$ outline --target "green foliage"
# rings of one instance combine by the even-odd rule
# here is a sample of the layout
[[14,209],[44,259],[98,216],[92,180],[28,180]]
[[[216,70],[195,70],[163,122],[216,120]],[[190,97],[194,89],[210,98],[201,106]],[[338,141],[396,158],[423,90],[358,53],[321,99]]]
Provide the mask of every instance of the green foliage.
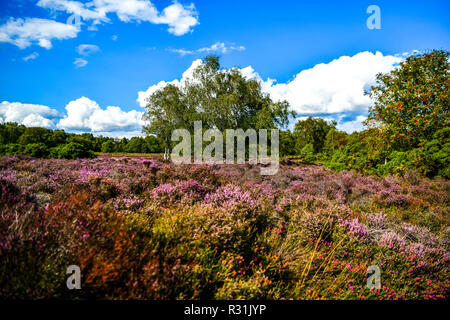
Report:
[[145,129],[147,133],[156,135],[162,139],[163,147],[170,148],[171,135],[174,129],[187,129],[193,132],[194,121],[202,120],[205,128],[216,128],[223,132],[227,129],[263,129],[275,128],[277,124],[283,126],[287,125],[289,116],[294,114],[289,110],[289,105],[286,101],[274,103],[268,95],[262,92],[260,83],[255,80],[246,80],[237,68],[226,70],[220,69],[219,58],[214,56],[205,58],[204,63],[196,68],[190,81],[180,88],[174,85],[168,85],[152,94],[148,99],[144,119],[149,122]]
[[[106,153],[121,152],[144,153],[158,153],[162,152],[160,139],[154,136],[140,137],[136,137],[129,140],[127,138],[117,139],[102,136],[96,137],[89,133],[77,134],[66,133],[64,130],[54,130],[36,127],[27,127],[13,123],[4,123],[0,125],[0,155],[16,155],[25,154],[33,157],[72,158],[78,153],[83,157],[93,157],[92,152],[102,152]],[[68,147],[69,143],[72,146]]]
[[312,143],[309,143],[302,148],[300,154],[303,158],[305,162],[309,163],[313,163],[316,159],[316,157],[314,153],[314,147]]
[[399,67],[386,74],[378,74],[377,79],[377,85],[372,88],[371,96],[376,104],[370,108],[368,118],[366,122],[367,129],[361,133],[352,135],[347,137],[341,136],[337,145],[333,143],[332,130],[327,136],[324,150],[329,158],[324,162],[331,168],[337,170],[351,169],[367,174],[404,176],[409,170],[415,170],[424,176],[430,177],[441,176],[449,179],[450,173],[450,130],[449,126],[450,112],[449,98],[450,88],[450,73],[449,52],[436,50],[429,53],[410,56]]
[[51,147],[55,147],[62,144],[65,144],[69,135],[63,130],[53,130],[52,135],[49,137],[48,142],[48,146]]
[[4,124],[0,124],[0,144],[14,144],[18,143],[20,137],[24,132],[26,128],[26,127],[22,125],[18,125],[17,123],[2,123]]
[[160,142],[157,137],[156,137],[152,135],[149,135],[145,137],[146,148],[146,152],[149,153],[159,153],[163,152]]
[[340,171],[347,169],[348,159],[347,155],[342,151],[338,150],[332,154],[332,155],[331,161],[327,162],[327,166],[334,170],[339,172]]
[[52,135],[52,130],[44,128],[36,127],[29,127],[25,129],[25,130],[18,140],[18,143],[23,145],[39,143],[48,144],[49,140]]
[[314,153],[319,153],[323,150],[328,132],[336,127],[336,122],[328,122],[320,118],[315,118],[309,117],[305,120],[298,121],[295,125],[294,134],[296,146],[298,150],[302,150],[307,144],[312,144]]
[[128,153],[146,153],[147,151],[147,147],[145,141],[142,137],[133,137],[128,143],[125,147],[125,151]]
[[370,95],[376,104],[370,108],[366,124],[370,130],[367,137],[374,152],[379,153],[394,151],[406,151],[420,146],[425,141],[430,141],[436,131],[448,126],[450,122],[450,65],[449,60],[450,52],[438,50],[434,50],[429,53],[413,55],[409,57],[390,73],[377,75],[377,85],[373,87]]
[[287,131],[280,130],[279,137],[279,151],[281,156],[293,155],[295,151],[295,139],[291,131],[289,130],[285,130]]
[[23,151],[24,154],[34,157],[39,158],[43,158],[48,156],[49,155],[49,151],[47,146],[45,144],[41,143],[32,143],[34,144],[30,144],[26,145]]
[[115,146],[114,141],[110,140],[103,142],[101,149],[101,152],[106,153],[111,153],[115,151]]
[[335,151],[343,149],[347,144],[348,140],[348,135],[346,132],[340,131],[334,128],[331,128],[328,132],[325,139],[323,151],[328,155],[332,155]]
[[94,150],[94,145],[93,140],[90,139],[88,135],[87,137],[84,133],[83,135],[74,135],[70,136],[67,140],[67,143],[75,143],[83,146],[85,149],[90,150]]
[[54,154],[56,154],[57,158],[64,159],[90,158],[94,158],[95,154],[91,150],[87,149],[84,145],[74,142],[70,142],[70,143],[57,147],[55,151],[54,149]]
[[18,155],[22,153],[24,148],[24,146],[20,144],[14,143],[10,143],[12,144],[4,144],[0,145],[0,155]]

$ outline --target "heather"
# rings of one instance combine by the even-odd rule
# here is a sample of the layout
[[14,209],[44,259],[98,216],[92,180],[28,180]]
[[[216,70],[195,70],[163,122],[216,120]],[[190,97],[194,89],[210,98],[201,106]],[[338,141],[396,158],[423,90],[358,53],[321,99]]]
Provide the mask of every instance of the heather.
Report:
[[[262,176],[258,165],[176,165],[154,158],[144,160],[130,156],[119,158],[101,156],[95,159],[39,159],[23,156],[0,156],[0,294],[2,298],[139,299],[447,299],[449,295],[449,205],[450,183],[443,178],[427,179],[410,172],[403,177],[385,177],[365,176],[346,170],[335,172],[323,166],[282,163],[276,176]],[[68,265],[79,265],[82,272],[82,290],[68,290],[66,286]],[[366,284],[369,265],[378,265],[381,271],[381,289],[369,289]]]

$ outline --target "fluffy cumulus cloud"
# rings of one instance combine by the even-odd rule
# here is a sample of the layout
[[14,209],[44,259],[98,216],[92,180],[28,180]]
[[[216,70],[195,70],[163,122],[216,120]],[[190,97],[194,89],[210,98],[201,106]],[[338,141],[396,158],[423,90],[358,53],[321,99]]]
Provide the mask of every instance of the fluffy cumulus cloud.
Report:
[[[298,115],[331,115],[338,123],[338,128],[350,132],[362,129],[362,124],[368,109],[373,103],[367,93],[375,82],[377,74],[389,72],[399,64],[403,59],[402,57],[388,55],[384,56],[381,52],[362,52],[352,56],[343,56],[328,63],[323,63],[302,71],[295,76],[293,80],[287,83],[277,83],[272,78],[262,82],[263,89],[270,94],[274,100],[287,100]],[[250,76],[261,78],[250,67],[248,71]],[[340,115],[344,113],[351,114],[352,118]]]
[[126,112],[115,106],[109,106],[104,109],[101,108],[96,102],[85,97],[82,97],[67,104],[66,108],[67,114],[58,122],[57,127],[62,129],[98,133],[108,133],[130,131],[140,132],[143,124],[142,117],[144,113],[134,110]]
[[223,42],[217,42],[215,43],[209,47],[201,48],[195,50],[177,49],[170,49],[170,51],[180,54],[182,56],[195,54],[214,53],[212,52],[225,54],[233,51],[244,51],[247,49],[243,46],[227,45]]
[[[380,52],[373,53],[369,52],[363,52],[350,56],[343,56],[328,63],[323,63],[302,71],[295,76],[292,81],[285,83],[278,83],[273,79],[263,80],[257,72],[250,66],[240,69],[241,73],[248,79],[256,79],[260,81],[263,91],[269,93],[274,101],[287,100],[299,116],[319,116],[337,120],[339,129],[349,132],[362,129],[362,124],[368,109],[372,104],[371,99],[365,93],[369,91],[370,87],[375,84],[376,74],[391,71],[404,58],[399,56],[384,55]],[[202,61],[198,59],[186,70],[181,79],[168,82],[163,81],[151,86],[145,91],[138,92],[138,102],[143,108],[146,104],[146,100],[152,93],[168,84],[182,86],[193,71]]]
[[5,122],[15,122],[30,127],[42,127],[55,129],[57,128],[75,132],[89,132],[94,134],[115,137],[125,137],[142,136],[142,126],[144,123],[142,120],[143,113],[135,110],[125,112],[121,108],[114,106],[109,106],[103,109],[94,101],[84,97],[78,99],[66,104],[66,113],[62,114],[56,110],[44,105],[28,104],[4,101],[0,105],[0,123]]
[[169,27],[168,31],[173,34],[178,36],[183,35],[191,31],[191,28],[199,24],[198,20],[198,16],[194,5],[192,4],[188,6],[183,6],[176,2],[171,5],[167,7],[163,10],[162,14],[149,21],[158,24],[167,24]]
[[83,3],[79,1],[61,0],[40,0],[37,4],[38,6],[56,11],[62,11],[76,15],[87,21],[93,21],[93,26],[101,23],[110,21],[108,14],[116,14],[119,20],[126,22],[149,22],[155,24],[164,24],[169,26],[168,31],[176,36],[183,35],[191,31],[193,27],[199,24],[198,19],[198,14],[193,4],[184,6],[176,1],[159,12],[151,1],[147,0],[94,0]]
[[42,105],[30,104],[25,104],[17,102],[13,102],[3,101],[0,105],[0,122],[16,122],[28,126],[37,126],[41,127],[52,128],[55,126],[54,119],[59,117],[60,115],[58,111],[47,106]]
[[55,126],[53,121],[42,116],[38,114],[30,114],[24,118],[22,122],[22,124],[28,127],[37,127],[52,128]]
[[[302,71],[295,76],[293,80],[287,83],[277,83],[272,79],[263,80],[263,87],[271,96],[275,100],[287,100],[298,114],[333,114],[345,112],[365,112],[372,102],[370,98],[365,94],[375,82],[376,74],[382,72],[390,72],[403,58],[389,55],[385,56],[380,52],[373,53],[369,52],[361,52],[351,57],[343,56],[328,63],[323,63]],[[250,77],[261,79],[257,73],[249,66],[244,72]]]
[[158,83],[149,87],[146,91],[138,91],[138,97],[137,101],[141,107],[145,107],[147,103],[147,100],[153,93],[169,84],[176,85],[174,86],[182,87],[186,81],[192,78],[193,73],[195,69],[203,63],[201,59],[196,59],[192,64],[183,74],[180,80],[176,79],[172,81],[167,82],[165,81],[161,81]]
[[18,19],[10,18],[6,23],[0,26],[0,42],[5,42],[13,44],[22,49],[26,48],[34,44],[36,44],[44,48],[49,49],[53,46],[51,40],[56,39],[60,40],[65,39],[75,38],[80,30],[75,26],[62,23],[51,20],[35,18]]

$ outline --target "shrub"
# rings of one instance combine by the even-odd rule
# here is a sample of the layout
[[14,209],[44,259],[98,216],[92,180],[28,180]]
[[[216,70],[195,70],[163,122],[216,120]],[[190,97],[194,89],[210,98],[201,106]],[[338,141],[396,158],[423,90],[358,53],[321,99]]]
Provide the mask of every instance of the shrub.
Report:
[[29,144],[25,146],[23,153],[29,156],[39,158],[47,157],[49,155],[49,151],[47,146],[45,144],[41,143],[32,143],[34,144]]
[[[26,156],[0,157],[0,273],[9,275],[0,279],[0,298],[155,299],[448,299],[450,283],[448,278],[449,222],[448,213],[450,182],[444,179],[426,179],[409,172],[402,178],[374,178],[347,171],[337,173],[321,166],[289,165],[281,166],[277,175],[264,177],[258,174],[259,168],[236,165],[198,166],[179,166],[132,158],[110,159],[105,158],[68,160],[52,159],[32,159]],[[67,265],[79,265],[82,273],[82,290],[66,290]],[[369,290],[366,285],[368,265],[378,265],[383,273],[381,290]]]
[[0,155],[17,155],[22,154],[24,146],[20,144],[7,144],[5,145],[0,145]]
[[53,152],[56,153],[58,158],[63,159],[67,159],[88,158],[94,158],[96,157],[94,153],[90,150],[89,150],[83,145],[76,142],[70,142],[70,143],[57,147],[57,149]]
[[300,153],[303,158],[305,162],[310,163],[314,162],[316,158],[314,152],[314,148],[313,144],[309,143],[303,147]]

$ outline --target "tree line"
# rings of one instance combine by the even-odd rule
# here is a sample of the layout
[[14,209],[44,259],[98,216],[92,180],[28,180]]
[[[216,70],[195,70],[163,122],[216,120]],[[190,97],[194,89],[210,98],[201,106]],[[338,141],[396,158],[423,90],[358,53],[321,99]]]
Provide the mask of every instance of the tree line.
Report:
[[[336,122],[312,117],[297,122],[292,132],[288,130],[280,130],[280,155],[285,156],[296,155],[306,162],[317,162],[322,163],[336,170],[354,170],[367,174],[385,175],[390,174],[404,175],[408,170],[414,170],[423,175],[432,177],[437,175],[450,178],[450,131],[449,127],[450,115],[450,74],[449,51],[434,50],[427,53],[411,55],[389,73],[377,75],[376,82],[369,94],[374,102],[364,123],[365,131],[348,134],[336,128]],[[144,127],[145,133],[157,135],[165,149],[170,150],[174,143],[170,140],[172,130],[182,128],[193,132],[194,122],[199,120],[207,126],[203,129],[212,128],[221,130],[232,129],[286,128],[290,117],[296,116],[287,101],[273,102],[269,95],[263,92],[260,84],[257,80],[245,78],[237,68],[221,70],[218,56],[208,56],[187,81],[181,86],[169,84],[153,93],[148,99],[144,117],[148,125]]]
[[0,125],[0,155],[14,155],[23,154],[35,157],[41,157],[72,159],[81,158],[94,158],[96,152],[109,153],[162,153],[162,148],[160,142],[155,136],[138,137],[134,137],[130,139],[124,138],[121,139],[101,136],[97,137],[89,133],[78,134],[68,133],[63,130],[55,130],[38,127],[28,127],[14,123],[4,123]]
[[147,136],[120,139],[100,136],[96,137],[89,133],[77,134],[42,128],[30,128],[14,123],[0,124],[0,155],[25,154],[36,157],[72,158],[95,157],[95,152],[114,153],[168,153],[176,142],[170,140],[174,129],[186,129],[193,133],[194,121],[202,121],[204,130],[214,128],[223,131],[227,129],[263,129],[280,128],[280,156],[295,156],[308,163],[321,163],[335,170],[354,170],[366,174],[385,175],[389,174],[403,175],[411,169],[427,177],[440,176],[450,178],[450,52],[435,49],[427,53],[411,55],[391,72],[377,75],[377,80],[369,94],[375,104],[369,110],[364,131],[349,134],[337,129],[337,122],[312,117],[297,121],[292,131],[286,129],[290,118],[296,116],[287,101],[274,102],[261,88],[261,84],[256,80],[244,78],[238,69],[221,69],[218,57],[209,55],[182,87],[169,84],[152,94],[148,99],[144,119],[148,123],[143,129]]

